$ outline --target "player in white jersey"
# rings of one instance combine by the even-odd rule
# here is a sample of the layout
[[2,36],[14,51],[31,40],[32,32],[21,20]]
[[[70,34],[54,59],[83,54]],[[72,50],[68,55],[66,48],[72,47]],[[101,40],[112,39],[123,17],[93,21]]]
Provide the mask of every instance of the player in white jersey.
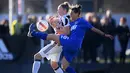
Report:
[[[34,61],[32,69],[32,73],[38,73],[39,67],[40,69],[41,60],[46,57],[49,61],[50,60],[51,67],[52,67],[55,72],[56,73],[62,72],[61,71],[62,69],[60,68],[58,64],[62,50],[62,46],[59,45],[54,42],[51,42],[51,43],[44,47],[37,53],[34,55]],[[51,23],[50,23],[53,28],[54,29],[56,33],[60,34],[60,32],[56,32],[56,29],[58,29],[58,27],[63,26],[66,28],[64,29],[68,29],[68,31],[64,32],[68,35],[69,33],[69,28],[70,30],[69,25],[69,20],[70,22],[69,17],[69,15],[67,14],[69,11],[69,3],[67,2],[65,2],[61,4],[58,6],[58,11],[57,11],[59,16],[58,18],[52,17],[51,16],[48,20],[48,22],[52,22]],[[54,20],[58,22],[53,22],[51,20],[55,21]]]

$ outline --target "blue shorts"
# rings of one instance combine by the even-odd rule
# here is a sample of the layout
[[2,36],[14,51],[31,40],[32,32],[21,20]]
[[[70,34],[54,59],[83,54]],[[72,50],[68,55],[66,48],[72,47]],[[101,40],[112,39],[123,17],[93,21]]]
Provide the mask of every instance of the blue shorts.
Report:
[[60,43],[63,47],[63,55],[66,59],[68,62],[72,62],[73,58],[76,57],[79,51],[78,45],[80,44],[76,43],[77,41],[68,37],[69,36],[61,35],[60,36]]

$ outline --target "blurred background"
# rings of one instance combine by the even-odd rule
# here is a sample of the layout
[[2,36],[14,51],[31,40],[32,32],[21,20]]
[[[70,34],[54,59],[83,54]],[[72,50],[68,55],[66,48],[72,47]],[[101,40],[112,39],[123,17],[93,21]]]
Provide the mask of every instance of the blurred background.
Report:
[[[33,60],[33,55],[38,52],[41,48],[51,42],[49,41],[45,41],[35,38],[29,38],[26,36],[28,31],[28,28],[31,23],[35,23],[41,19],[45,19],[46,15],[51,14],[56,14],[58,5],[63,2],[66,1],[70,2],[70,4],[78,4],[82,5],[82,16],[95,27],[105,32],[114,36],[114,39],[112,40],[105,38],[91,31],[86,32],[85,37],[83,41],[82,48],[78,55],[71,64],[76,68],[77,72],[78,73],[128,73],[130,72],[129,68],[130,68],[130,19],[130,3],[129,5],[130,0],[0,0],[0,73],[31,73],[32,66]],[[39,73],[54,73],[50,66],[48,61],[45,59],[46,60],[45,64],[42,64]],[[53,29],[50,26],[46,33],[54,33]]]

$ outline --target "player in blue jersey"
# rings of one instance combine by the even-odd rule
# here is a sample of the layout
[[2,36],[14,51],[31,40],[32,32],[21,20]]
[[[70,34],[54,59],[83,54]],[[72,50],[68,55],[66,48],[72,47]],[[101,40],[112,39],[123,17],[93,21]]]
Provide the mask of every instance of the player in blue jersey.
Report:
[[[62,64],[63,70],[67,72],[68,73],[76,73],[74,69],[71,67],[70,67],[69,63],[71,62],[73,58],[77,56],[79,50],[80,50],[83,38],[84,38],[85,33],[87,30],[91,30],[103,36],[107,37],[111,39],[114,37],[110,36],[112,35],[106,34],[103,32],[95,28],[84,19],[85,18],[80,17],[81,10],[81,6],[80,5],[76,5],[72,7],[70,15],[71,19],[70,26],[70,35],[68,36],[63,33],[67,30],[64,29],[64,27],[59,27],[61,28],[57,29],[58,33],[59,31],[61,35],[52,34],[48,34],[43,32],[39,32],[34,29],[35,25],[36,24],[31,24],[29,30],[31,36],[37,37],[44,40],[52,40],[63,46],[63,53]],[[58,73],[62,73],[64,72],[60,72]]]

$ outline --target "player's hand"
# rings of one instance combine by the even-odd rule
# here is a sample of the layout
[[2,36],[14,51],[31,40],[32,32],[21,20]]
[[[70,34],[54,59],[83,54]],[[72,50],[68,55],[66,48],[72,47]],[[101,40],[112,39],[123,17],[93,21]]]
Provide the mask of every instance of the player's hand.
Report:
[[114,38],[112,35],[106,34],[104,36],[111,39],[112,41]]
[[59,21],[59,19],[53,16],[50,16],[47,21],[48,21],[48,22],[53,28],[57,28],[56,27]]
[[51,23],[52,23],[52,22],[54,18],[54,16],[50,16],[48,19],[48,22]]
[[59,19],[57,17],[51,16],[46,20],[51,24],[53,23],[57,23]]

